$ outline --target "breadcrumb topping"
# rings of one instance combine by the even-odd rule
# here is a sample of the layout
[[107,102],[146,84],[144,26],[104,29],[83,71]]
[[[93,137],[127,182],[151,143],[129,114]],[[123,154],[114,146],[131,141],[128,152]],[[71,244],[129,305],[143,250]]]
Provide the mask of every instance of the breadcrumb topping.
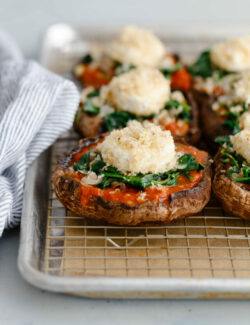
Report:
[[241,129],[249,129],[250,131],[250,111],[248,111],[244,113],[239,117],[239,125]]
[[115,167],[123,173],[136,174],[140,173],[144,174],[151,173],[158,173],[165,172],[171,169],[175,168],[177,159],[173,137],[169,131],[164,131],[158,126],[146,121],[142,124],[137,121],[130,121],[125,129],[112,131],[98,147],[102,154],[103,160],[109,165]]
[[120,36],[113,42],[107,46],[106,51],[107,55],[111,57],[112,59],[122,63],[127,63],[138,66],[140,65],[149,66],[153,67],[158,65],[159,61],[163,58],[166,50],[164,44],[154,35],[152,31],[136,27],[136,26],[131,25],[124,28],[121,32]]
[[242,37],[227,40],[227,41],[219,43],[215,45],[211,52],[211,58],[214,64],[224,70],[229,71],[233,71],[235,72],[244,70],[250,68],[250,37],[246,36]]
[[231,136],[231,141],[233,145],[233,147],[235,151],[246,159],[249,164],[250,162],[250,129],[245,129],[238,133],[234,136]]
[[169,98],[170,94],[170,83],[157,69],[145,67],[139,67],[112,79],[105,93],[107,103],[119,110],[126,111],[139,116],[147,116],[152,114],[156,114],[162,109]]

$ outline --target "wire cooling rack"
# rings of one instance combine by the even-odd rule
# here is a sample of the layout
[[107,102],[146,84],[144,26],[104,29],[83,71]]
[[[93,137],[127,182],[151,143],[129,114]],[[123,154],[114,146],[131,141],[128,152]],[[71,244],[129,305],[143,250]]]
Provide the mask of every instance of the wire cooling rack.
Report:
[[[225,214],[214,197],[200,214],[162,226],[150,227],[120,227],[94,222],[75,215],[65,209],[57,199],[50,180],[48,201],[44,185],[55,169],[57,158],[76,145],[77,137],[72,133],[56,142],[49,153],[35,163],[28,171],[26,196],[22,219],[22,232],[18,263],[21,274],[30,283],[43,289],[91,297],[129,298],[250,298],[250,247],[249,238],[250,222]],[[59,24],[51,26],[45,35],[41,59],[43,65],[55,72],[70,77],[73,66],[89,48],[90,40],[102,41],[112,39],[116,31],[103,28],[96,29]],[[246,32],[246,25],[241,28],[221,28],[217,26],[190,31],[177,25],[172,28],[159,28],[157,33],[165,40],[172,53],[180,53],[186,62],[191,62],[198,53],[207,48],[215,41],[219,41],[229,35],[235,36]],[[43,164],[49,165],[50,158],[50,174]]]
[[[141,277],[226,278],[250,278],[250,244],[249,239],[250,223],[236,217],[226,215],[213,197],[209,203],[202,212],[198,215],[174,222],[168,225],[151,227],[121,227],[97,223],[78,216],[65,209],[57,199],[51,183],[49,194],[47,217],[47,226],[45,238],[45,248],[43,268],[45,273],[54,275],[79,277],[86,276]],[[58,140],[52,148],[51,163],[51,174],[55,168],[58,157],[75,146],[77,140],[71,137]]]

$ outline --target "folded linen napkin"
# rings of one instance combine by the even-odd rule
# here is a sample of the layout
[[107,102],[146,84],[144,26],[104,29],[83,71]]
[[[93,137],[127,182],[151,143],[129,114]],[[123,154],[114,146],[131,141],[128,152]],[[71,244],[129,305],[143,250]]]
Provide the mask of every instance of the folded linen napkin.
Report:
[[79,100],[79,94],[74,84],[48,71],[35,62],[25,60],[20,51],[11,38],[3,32],[0,32],[0,236],[2,235],[4,228],[14,227],[19,224],[21,216],[24,184],[26,169],[36,157],[53,143],[59,135],[69,129],[72,124]]

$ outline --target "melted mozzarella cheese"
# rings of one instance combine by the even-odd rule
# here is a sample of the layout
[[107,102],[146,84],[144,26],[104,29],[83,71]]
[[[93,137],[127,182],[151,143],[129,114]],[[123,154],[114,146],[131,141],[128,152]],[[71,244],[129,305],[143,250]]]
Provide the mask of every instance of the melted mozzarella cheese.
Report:
[[158,126],[146,121],[142,124],[137,121],[131,121],[126,128],[112,131],[98,147],[102,154],[104,161],[109,165],[115,167],[122,172],[132,174],[134,175],[140,173],[144,174],[151,173],[159,173],[168,171],[176,166],[176,156],[174,140],[169,131],[164,131]]
[[157,69],[145,67],[141,67],[139,68],[133,69],[129,72],[123,74],[118,77],[113,78],[105,94],[106,100],[109,105],[113,106],[118,110],[126,111],[139,116],[147,116],[153,114],[157,114],[164,106],[170,95],[170,83]]

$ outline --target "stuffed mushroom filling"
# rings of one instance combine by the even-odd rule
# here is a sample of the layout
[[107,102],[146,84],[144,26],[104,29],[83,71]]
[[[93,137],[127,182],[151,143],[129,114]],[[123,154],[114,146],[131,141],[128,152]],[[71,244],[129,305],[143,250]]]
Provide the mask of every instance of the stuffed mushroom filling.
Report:
[[239,132],[243,126],[242,124],[243,118],[242,120],[241,115],[244,118],[249,111],[249,106],[250,105],[245,102],[232,102],[230,103],[224,102],[220,100],[216,102],[212,105],[212,109],[216,112],[221,125],[229,129],[233,135]]
[[178,60],[175,56],[167,52],[164,45],[151,31],[133,26],[127,26],[122,31],[119,37],[115,40],[102,47],[94,47],[91,52],[84,56],[81,62],[75,67],[74,72],[75,76],[81,81],[84,87],[91,86],[98,88],[109,83],[114,76],[117,76],[127,72],[136,67],[141,66],[153,67],[159,69],[166,78],[171,80],[171,86],[175,88],[179,88],[186,91],[190,89],[191,83],[191,78],[190,74],[187,70]]
[[[95,144],[85,148],[81,151],[74,155],[72,162],[68,168],[68,172],[75,180],[81,184],[82,197],[81,202],[86,205],[91,196],[101,196],[105,201],[121,202],[131,206],[143,203],[147,200],[154,202],[167,202],[170,194],[193,188],[201,181],[204,170],[204,164],[207,158],[207,153],[190,146],[180,143],[174,143],[169,131],[163,131],[158,127],[149,123],[142,125],[134,120],[126,129],[114,131],[101,142]],[[137,151],[138,158],[133,155],[139,144],[144,152],[143,158],[139,158],[143,152]],[[158,158],[154,157],[159,150]],[[127,133],[131,138],[126,139]],[[157,136],[162,138],[154,140]]]
[[225,94],[218,96],[212,105],[212,110],[215,111],[222,126],[224,126],[231,130],[232,135],[238,133],[241,129],[250,128],[250,97],[249,93],[250,87],[250,71],[245,72],[236,74],[230,78],[228,83],[228,87]]
[[233,72],[226,71],[220,68],[213,63],[211,59],[211,50],[208,50],[201,53],[196,62],[192,65],[188,67],[188,71],[189,71],[193,78],[193,85],[194,89],[195,89],[208,94],[213,95],[224,93],[222,81],[226,75],[227,76]]
[[225,166],[226,172],[230,179],[238,183],[242,183],[247,189],[250,189],[250,130],[245,130],[238,133],[234,136],[217,137],[216,142],[222,145],[221,154],[221,161]]
[[193,77],[193,87],[197,90],[205,93],[209,95],[219,95],[224,94],[227,87],[227,76],[232,76],[236,73],[250,69],[250,37],[240,37],[235,39],[230,39],[224,42],[216,44],[211,50],[207,50],[201,53],[197,60],[193,65],[188,67],[188,70]]
[[189,132],[192,118],[192,108],[189,104],[184,94],[179,90],[170,91],[170,83],[160,74],[158,70],[151,68],[137,68],[133,70],[113,79],[109,86],[103,87],[99,90],[89,87],[83,90],[81,103],[75,120],[76,126],[81,120],[83,114],[87,114],[90,116],[96,116],[103,119],[103,132],[125,127],[129,121],[134,120],[141,121],[148,120],[156,124],[160,125],[163,129],[170,130],[173,135],[184,136]]

